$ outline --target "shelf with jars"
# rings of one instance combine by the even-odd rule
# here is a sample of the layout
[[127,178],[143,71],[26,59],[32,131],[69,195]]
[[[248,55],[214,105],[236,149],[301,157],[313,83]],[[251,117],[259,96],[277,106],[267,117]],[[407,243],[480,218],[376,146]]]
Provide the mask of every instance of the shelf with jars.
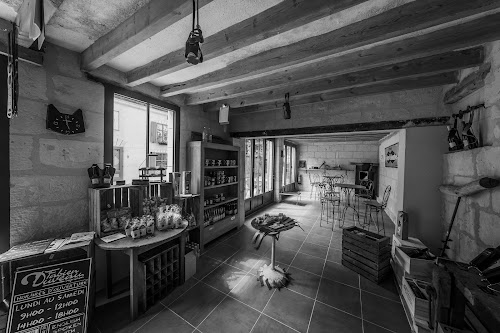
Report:
[[242,220],[238,211],[239,206],[243,201],[240,189],[239,168],[239,147],[225,145],[202,141],[188,142],[187,169],[192,171],[192,193],[199,193],[200,197],[200,206],[198,220],[203,221],[200,225],[201,250],[203,251],[205,245],[229,231],[240,226]]

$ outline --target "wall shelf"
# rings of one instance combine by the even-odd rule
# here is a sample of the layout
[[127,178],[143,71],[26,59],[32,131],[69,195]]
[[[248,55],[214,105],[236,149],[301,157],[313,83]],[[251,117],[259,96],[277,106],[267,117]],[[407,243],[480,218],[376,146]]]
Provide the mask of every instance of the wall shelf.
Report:
[[204,207],[204,210],[217,207],[221,205],[236,201],[237,200],[239,199],[237,198],[232,198],[227,200],[226,200],[222,202],[221,202],[211,205]]
[[237,182],[232,182],[230,183],[226,183],[212,186],[208,186],[204,188],[206,190],[218,188],[234,185],[236,185],[239,183]]

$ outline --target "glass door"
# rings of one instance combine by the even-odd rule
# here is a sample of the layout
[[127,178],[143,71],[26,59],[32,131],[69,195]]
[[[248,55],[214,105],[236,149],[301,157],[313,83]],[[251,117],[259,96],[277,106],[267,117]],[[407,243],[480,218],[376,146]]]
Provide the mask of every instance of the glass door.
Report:
[[252,212],[273,201],[274,177],[274,140],[270,139],[247,139],[245,143],[245,212]]

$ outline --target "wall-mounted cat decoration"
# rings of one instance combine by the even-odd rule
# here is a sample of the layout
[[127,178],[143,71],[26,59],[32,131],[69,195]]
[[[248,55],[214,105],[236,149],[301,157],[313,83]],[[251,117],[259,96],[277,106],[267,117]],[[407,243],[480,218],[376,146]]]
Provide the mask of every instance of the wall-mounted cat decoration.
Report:
[[65,114],[58,111],[54,105],[50,104],[47,109],[46,126],[47,129],[50,129],[56,132],[69,135],[79,133],[85,132],[85,128],[82,110],[80,108],[72,114]]

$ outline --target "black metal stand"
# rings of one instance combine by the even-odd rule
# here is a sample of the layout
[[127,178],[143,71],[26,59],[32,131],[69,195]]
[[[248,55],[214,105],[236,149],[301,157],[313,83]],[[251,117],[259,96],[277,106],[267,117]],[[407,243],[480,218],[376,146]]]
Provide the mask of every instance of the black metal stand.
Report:
[[449,225],[445,240],[443,242],[443,247],[441,250],[440,258],[445,256],[445,251],[450,248],[447,245],[450,240],[450,234],[454,224],[454,222],[459,205],[462,197],[460,195],[457,199],[454,210],[451,220],[450,225]]

